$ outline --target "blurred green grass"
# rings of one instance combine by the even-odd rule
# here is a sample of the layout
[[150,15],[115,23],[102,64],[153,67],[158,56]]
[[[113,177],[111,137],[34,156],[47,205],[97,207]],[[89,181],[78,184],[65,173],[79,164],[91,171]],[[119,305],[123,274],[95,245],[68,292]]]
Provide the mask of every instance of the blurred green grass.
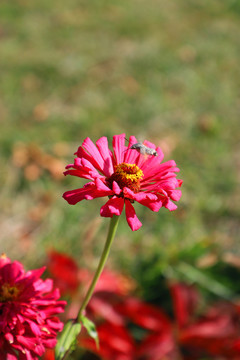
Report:
[[[240,70],[239,66],[240,48],[239,38],[240,10],[238,1],[225,1],[179,0],[175,2],[150,0],[116,1],[37,1],[18,0],[10,2],[3,0],[0,5],[0,60],[1,168],[1,251],[32,266],[43,261],[46,251],[52,247],[73,255],[80,264],[94,268],[103,244],[108,224],[108,219],[98,220],[101,200],[83,203],[71,207],[60,198],[64,191],[79,187],[79,179],[60,177],[65,165],[73,161],[73,154],[87,135],[94,141],[104,135],[111,139],[112,135],[125,132],[127,137],[133,134],[140,139],[147,139],[162,146],[168,160],[174,158],[181,169],[180,178],[184,179],[182,199],[176,212],[170,213],[164,208],[157,214],[136,205],[143,227],[136,233],[130,232],[123,215],[109,262],[111,266],[121,269],[134,269],[138,262],[150,260],[154,253],[162,262],[162,267],[180,262],[184,252],[191,255],[199,244],[205,255],[213,251],[218,261],[225,259],[227,253],[239,257],[240,174],[239,147]],[[204,254],[201,249],[192,264],[197,265],[198,258]],[[57,167],[55,172],[50,172],[51,166]],[[161,272],[159,266],[154,271]]]

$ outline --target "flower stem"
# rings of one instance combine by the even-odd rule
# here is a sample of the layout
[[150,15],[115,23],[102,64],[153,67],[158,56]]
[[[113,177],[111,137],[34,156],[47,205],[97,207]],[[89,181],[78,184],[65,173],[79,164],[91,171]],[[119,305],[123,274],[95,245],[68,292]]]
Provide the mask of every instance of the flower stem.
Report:
[[86,294],[78,313],[77,320],[79,322],[80,322],[81,316],[92,296],[97,282],[101,274],[109,254],[110,248],[116,233],[117,228],[119,220],[119,216],[114,215],[111,219],[108,233],[106,241],[100,260],[96,271],[90,286]]

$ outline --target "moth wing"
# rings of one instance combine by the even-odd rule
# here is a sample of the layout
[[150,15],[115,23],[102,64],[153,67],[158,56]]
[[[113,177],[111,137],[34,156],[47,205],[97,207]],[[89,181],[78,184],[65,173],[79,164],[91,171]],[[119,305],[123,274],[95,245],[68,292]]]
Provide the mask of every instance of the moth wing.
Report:
[[146,155],[147,153],[146,149],[147,150],[148,149],[144,146],[146,145],[142,145],[139,147],[139,151],[141,155]]

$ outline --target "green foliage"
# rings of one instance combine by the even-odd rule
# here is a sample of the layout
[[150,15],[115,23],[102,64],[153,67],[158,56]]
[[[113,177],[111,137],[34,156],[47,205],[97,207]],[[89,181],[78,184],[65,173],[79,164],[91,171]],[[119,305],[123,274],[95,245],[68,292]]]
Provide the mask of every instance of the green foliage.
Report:
[[65,358],[66,354],[70,353],[75,349],[77,338],[81,330],[81,325],[80,323],[76,323],[72,320],[69,320],[65,325],[63,330],[61,334],[55,349],[55,354],[56,360],[61,360]]
[[89,336],[94,339],[96,344],[97,348],[99,348],[99,341],[98,334],[96,330],[95,324],[89,319],[86,316],[82,315],[81,318],[81,322],[84,328],[86,329]]

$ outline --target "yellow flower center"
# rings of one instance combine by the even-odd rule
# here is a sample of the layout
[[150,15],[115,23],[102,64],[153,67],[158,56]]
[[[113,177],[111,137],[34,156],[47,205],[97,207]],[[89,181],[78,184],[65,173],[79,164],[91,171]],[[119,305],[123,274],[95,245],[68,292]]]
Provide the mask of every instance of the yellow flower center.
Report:
[[122,163],[120,164],[115,166],[115,171],[110,177],[106,179],[107,184],[111,189],[114,180],[119,186],[122,190],[125,187],[127,187],[136,193],[139,192],[140,188],[140,180],[142,179],[144,175],[142,171],[137,165],[133,164]]
[[7,301],[11,301],[16,300],[16,299],[18,295],[20,290],[15,286],[11,286],[10,284],[6,283],[0,287],[0,301],[2,302]]

